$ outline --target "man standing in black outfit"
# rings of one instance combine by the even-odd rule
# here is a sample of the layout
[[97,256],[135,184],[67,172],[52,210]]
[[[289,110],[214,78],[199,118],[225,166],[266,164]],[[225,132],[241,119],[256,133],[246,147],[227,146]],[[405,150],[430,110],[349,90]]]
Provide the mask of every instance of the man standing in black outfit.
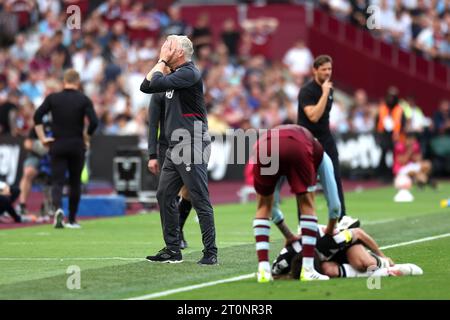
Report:
[[[157,175],[165,162],[166,153],[168,148],[168,142],[165,133],[165,127],[164,123],[165,113],[165,92],[163,93],[156,93],[152,94],[148,111],[149,124],[148,139],[148,155],[149,153],[148,169],[152,174]],[[180,242],[180,249],[184,249],[188,247],[187,242],[184,237],[183,228],[186,221],[193,206],[189,200],[187,189],[184,185],[180,192],[180,201],[178,202],[179,220],[181,237]],[[158,133],[158,128],[159,130],[159,136]],[[163,218],[161,214],[161,219]]]
[[[61,92],[50,94],[36,111],[34,117],[36,134],[42,143],[50,146],[49,151],[51,159],[52,183],[52,200],[55,213],[54,228],[81,228],[75,219],[81,195],[81,175],[85,160],[85,152],[89,144],[90,138],[99,123],[90,99],[79,91],[80,81],[79,73],[72,69],[68,69],[64,75],[64,88]],[[67,224],[63,224],[64,214],[62,207],[62,194],[66,170],[68,170],[70,190],[69,199],[69,215]],[[50,113],[52,117],[52,137],[46,137],[42,121],[43,117],[46,113]],[[89,126],[86,132],[84,126],[85,117],[89,118]]]
[[[197,263],[205,265],[212,265],[217,264],[217,248],[215,242],[215,229],[213,211],[209,198],[207,171],[208,153],[210,146],[211,140],[208,134],[207,117],[203,93],[203,83],[200,73],[191,60],[193,53],[192,42],[185,36],[169,36],[161,49],[160,58],[158,62],[148,74],[141,85],[141,91],[148,93],[165,92],[165,134],[170,143],[161,172],[157,194],[160,210],[164,239],[166,246],[155,255],[146,257],[150,261],[173,263],[183,262],[180,247],[180,236],[179,213],[175,206],[176,197],[184,184],[188,189],[192,204],[198,214],[204,248],[202,258]],[[178,153],[180,149],[187,152],[191,155],[188,159]],[[169,74],[164,74],[167,65],[173,71]],[[181,133],[187,133],[188,136],[176,136]]]
[[[325,151],[329,156],[333,163],[335,177],[342,211],[341,216],[341,220],[346,214],[346,208],[340,174],[338,153],[337,148],[329,127],[329,114],[331,110],[333,102],[333,85],[331,81],[332,69],[332,58],[327,55],[320,55],[314,60],[313,69],[314,78],[302,87],[299,94],[298,117],[298,124],[307,128],[322,145]],[[343,222],[352,224],[356,222],[348,217]]]

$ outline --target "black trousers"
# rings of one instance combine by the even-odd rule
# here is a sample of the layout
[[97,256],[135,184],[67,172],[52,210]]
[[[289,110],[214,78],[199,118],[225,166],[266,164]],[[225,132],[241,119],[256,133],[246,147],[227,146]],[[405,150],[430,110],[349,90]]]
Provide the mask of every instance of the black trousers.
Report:
[[[199,220],[204,248],[203,253],[209,255],[217,255],[217,249],[215,241],[215,228],[213,210],[209,197],[207,170],[207,160],[200,164],[189,164],[183,163],[179,164],[175,164],[171,154],[172,148],[168,148],[161,172],[157,193],[157,197],[160,208],[161,220],[164,239],[167,248],[174,251],[180,251],[180,235],[179,212],[177,208],[176,198],[182,186],[186,185],[190,195],[192,204],[197,213]],[[204,143],[203,150],[208,146]]]
[[81,175],[85,161],[85,146],[83,140],[78,138],[61,138],[55,140],[55,142],[51,145],[50,150],[52,177],[51,175],[52,185],[52,195],[53,209],[56,210],[62,207],[62,194],[67,171],[69,175],[68,179],[70,188],[69,199],[69,222],[72,223],[76,222],[76,215],[81,195]]
[[328,135],[330,136],[320,138],[318,139],[325,151],[331,159],[333,164],[335,178],[337,186],[339,198],[341,203],[341,217],[346,215],[346,209],[343,190],[340,173],[339,160],[339,156],[336,145],[335,141],[332,135]]
[[18,197],[20,193],[20,189],[16,187],[12,186],[10,188],[10,195],[6,196],[7,195],[0,195],[0,215],[5,211],[13,218],[15,222],[21,222],[21,218],[14,209],[13,204]]

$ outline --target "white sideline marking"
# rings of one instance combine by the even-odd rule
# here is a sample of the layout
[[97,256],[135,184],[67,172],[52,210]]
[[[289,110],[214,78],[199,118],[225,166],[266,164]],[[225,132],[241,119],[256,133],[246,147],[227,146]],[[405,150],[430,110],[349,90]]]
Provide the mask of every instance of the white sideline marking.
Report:
[[194,290],[219,284],[237,281],[255,277],[255,273],[250,273],[252,274],[248,274],[230,278],[198,284],[165,291],[145,295],[127,299],[125,300],[145,300],[157,298],[177,293]]
[[[219,284],[247,279],[255,277],[255,273],[243,275],[231,278],[209,282],[173,289],[140,296],[127,299],[125,300],[144,300],[158,298],[174,294],[193,290],[216,285]],[[414,244],[424,242],[435,240],[441,238],[449,237],[450,233],[445,233],[447,234],[443,234],[424,238],[411,241],[394,244],[385,246],[379,248],[382,250]]]
[[89,261],[114,260],[133,261],[137,261],[139,260],[144,261],[147,259],[143,258],[137,258],[115,257],[70,257],[56,258],[34,257],[27,258],[13,257],[0,257],[0,261],[61,261],[68,260]]
[[366,222],[362,221],[362,226],[371,225],[383,224],[386,223],[398,220],[399,219],[381,219],[383,220],[368,221]]
[[389,245],[379,248],[382,250],[399,247],[419,243],[430,241],[442,238],[449,237],[450,235],[450,233],[445,233],[447,234],[444,234],[433,236],[415,240],[410,241],[406,242],[399,243],[391,245]]

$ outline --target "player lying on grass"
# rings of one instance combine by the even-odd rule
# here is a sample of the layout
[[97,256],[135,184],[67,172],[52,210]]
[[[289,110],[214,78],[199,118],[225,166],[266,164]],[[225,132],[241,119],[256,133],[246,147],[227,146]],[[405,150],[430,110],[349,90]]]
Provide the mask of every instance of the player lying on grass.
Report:
[[[338,231],[332,236],[323,232],[324,226],[320,226],[317,238],[316,252],[314,261],[316,270],[326,275],[331,278],[343,277],[343,278],[379,276],[421,275],[423,272],[420,267],[413,264],[396,264],[388,257],[386,257],[373,238],[361,228],[354,228]],[[275,278],[289,278],[298,279],[300,274],[302,255],[302,247],[300,239],[285,246],[281,251],[279,255],[272,265],[272,273]]]
[[[339,229],[346,229],[352,227],[359,227],[360,223],[359,220],[346,215],[342,217],[341,214],[341,204],[339,198],[338,190],[334,174],[333,164],[329,156],[324,151],[322,161],[317,170],[318,177],[321,183],[323,192],[327,203],[329,217],[341,217],[337,225]],[[292,233],[284,220],[284,215],[280,208],[280,193],[282,187],[286,181],[286,176],[282,176],[277,180],[273,197],[274,198],[271,213],[272,222],[275,224],[286,239],[287,243],[297,240],[297,236]],[[250,168],[246,170],[248,175],[246,179],[254,184],[253,169],[254,164],[249,163],[248,165]],[[299,211],[299,221],[301,214]]]
[[[337,187],[334,175],[333,163],[325,151],[322,162],[318,169],[318,177],[321,183],[323,192],[327,205],[329,217],[336,216],[341,218],[337,224],[338,229],[345,229],[353,227],[360,227],[360,221],[347,215],[341,216],[341,206]],[[281,189],[287,178],[283,176],[281,176],[277,183],[274,194],[274,201],[272,209],[272,222],[275,224],[286,239],[288,243],[296,240],[297,236],[292,233],[284,220],[284,215],[280,208],[280,195]],[[299,218],[301,213],[299,211]]]
[[[329,278],[317,272],[314,268],[314,251],[316,243],[316,235],[318,230],[314,202],[314,194],[318,170],[326,164],[327,155],[324,156],[323,148],[307,129],[297,125],[283,125],[270,130],[259,139],[255,147],[255,164],[253,168],[254,186],[257,193],[257,211],[253,224],[258,260],[258,268],[257,279],[260,283],[272,281],[272,276],[269,261],[269,252],[270,218],[273,205],[275,188],[280,176],[286,176],[292,190],[296,195],[298,208],[301,213],[300,220],[300,226],[302,233],[303,253],[301,275],[300,279],[304,281],[315,280],[328,280]],[[338,200],[339,207],[331,211],[325,233],[333,234],[336,223],[340,215],[340,204]]]

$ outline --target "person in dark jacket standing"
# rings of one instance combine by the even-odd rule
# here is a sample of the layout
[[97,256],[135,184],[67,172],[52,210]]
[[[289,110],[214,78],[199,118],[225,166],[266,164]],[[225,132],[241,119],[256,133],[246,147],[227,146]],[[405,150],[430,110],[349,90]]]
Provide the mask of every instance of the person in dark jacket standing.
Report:
[[[61,92],[50,94],[36,111],[34,117],[36,134],[41,142],[45,145],[49,145],[49,152],[51,159],[52,183],[52,201],[55,212],[54,228],[81,228],[76,220],[76,216],[81,195],[81,175],[85,160],[85,151],[89,146],[90,138],[99,123],[91,100],[79,90],[80,82],[80,76],[74,69],[68,69],[64,75],[64,88]],[[66,171],[68,171],[70,188],[69,201],[69,212],[68,223],[64,225],[64,213],[62,209],[62,194]],[[52,137],[46,137],[42,122],[43,116],[48,113],[52,115]],[[85,117],[89,118],[89,125],[86,131],[84,126]]]
[[[169,36],[161,49],[160,58],[158,62],[148,74],[141,85],[141,91],[147,93],[165,92],[165,133],[169,144],[164,164],[162,168],[157,194],[158,201],[160,208],[164,239],[166,246],[155,255],[146,257],[150,261],[173,263],[183,262],[180,247],[180,237],[179,214],[174,205],[177,195],[184,184],[188,189],[192,204],[198,214],[204,248],[202,257],[197,263],[205,265],[212,265],[217,264],[217,249],[215,241],[215,229],[213,211],[209,198],[207,170],[211,140],[208,133],[207,116],[203,93],[203,84],[200,73],[191,60],[193,53],[192,42],[185,36]],[[166,66],[173,71],[169,74],[164,74]]]
[[348,227],[350,225],[359,226],[359,221],[346,215],[346,208],[340,173],[339,158],[337,147],[329,126],[329,116],[333,102],[333,85],[331,81],[332,69],[333,62],[331,57],[327,55],[320,55],[314,60],[313,69],[314,78],[303,86],[300,91],[298,101],[298,124],[310,130],[314,137],[318,139],[325,151],[331,159],[333,164],[336,183],[338,188],[339,199],[341,204],[341,225]]
[[[150,105],[148,111],[149,124],[148,139],[148,148],[149,160],[147,165],[150,172],[155,175],[158,175],[165,161],[165,158],[168,147],[168,142],[165,133],[164,116],[165,118],[165,93],[155,93],[151,95]],[[192,208],[192,205],[189,199],[189,195],[186,187],[184,185],[180,192],[180,201],[178,202],[179,220],[181,237],[180,242],[180,249],[184,249],[188,247],[187,242],[184,237],[183,228],[186,221]]]

